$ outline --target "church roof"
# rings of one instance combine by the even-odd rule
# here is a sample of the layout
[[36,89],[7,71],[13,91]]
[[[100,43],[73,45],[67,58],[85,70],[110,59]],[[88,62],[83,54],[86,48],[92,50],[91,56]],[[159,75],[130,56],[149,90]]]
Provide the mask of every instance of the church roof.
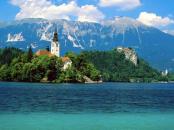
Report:
[[61,57],[63,63],[71,61],[69,57]]
[[52,53],[47,50],[38,50],[36,53],[37,56],[42,56],[46,55],[50,57],[54,56],[55,55],[51,54]]

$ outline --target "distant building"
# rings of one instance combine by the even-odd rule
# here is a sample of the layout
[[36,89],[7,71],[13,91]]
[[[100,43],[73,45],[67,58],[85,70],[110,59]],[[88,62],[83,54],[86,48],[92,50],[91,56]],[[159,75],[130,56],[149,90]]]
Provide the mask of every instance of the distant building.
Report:
[[129,60],[136,66],[137,66],[138,62],[138,58],[136,53],[132,48],[118,47],[117,46],[117,51],[121,53],[122,51],[125,55],[125,58]]
[[168,70],[167,69],[161,73],[163,77],[164,76],[167,76],[168,74]]
[[63,57],[61,58],[63,63],[64,63],[63,70],[65,70],[69,68],[70,66],[71,68],[72,62],[69,57]]
[[[38,50],[36,53],[37,56],[42,56],[47,55],[49,57],[55,56],[60,57],[60,45],[58,39],[58,34],[56,30],[54,33],[53,39],[51,43],[51,51],[49,51],[49,47],[46,48],[48,49],[42,50]],[[63,64],[64,64],[62,69],[65,70],[72,65],[72,62],[69,57],[61,57]]]

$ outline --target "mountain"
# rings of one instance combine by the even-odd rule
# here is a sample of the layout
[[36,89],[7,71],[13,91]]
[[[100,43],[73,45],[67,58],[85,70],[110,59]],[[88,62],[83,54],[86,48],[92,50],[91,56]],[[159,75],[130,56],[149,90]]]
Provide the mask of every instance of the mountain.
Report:
[[125,17],[118,17],[113,20],[106,20],[101,22],[100,24],[96,23],[80,22],[76,21],[56,20],[51,21],[43,19],[28,19],[18,20],[0,24],[0,48],[11,46],[19,48],[25,50],[31,45],[34,51],[45,48],[50,45],[50,40],[51,42],[55,28],[57,28],[59,36],[59,40],[61,45],[61,55],[65,54],[67,51],[71,51],[78,52],[85,50],[110,50],[118,46],[130,47],[135,49],[139,56],[146,60],[156,68],[163,70],[167,68],[167,69],[174,70],[174,36],[170,35],[159,30],[155,28],[147,26],[133,19]]

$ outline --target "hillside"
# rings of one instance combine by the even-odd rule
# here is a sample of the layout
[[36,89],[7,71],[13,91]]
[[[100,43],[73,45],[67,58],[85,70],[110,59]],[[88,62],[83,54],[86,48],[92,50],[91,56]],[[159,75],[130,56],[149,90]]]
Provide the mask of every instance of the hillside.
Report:
[[108,82],[150,82],[154,81],[165,80],[165,78],[161,76],[161,75],[157,70],[152,68],[149,64],[142,59],[138,58],[138,64],[136,65],[133,63],[128,59],[126,59],[124,54],[119,52],[115,49],[114,50],[108,51],[87,51],[82,53],[87,61],[93,63],[96,68],[101,72],[103,80]]
[[166,77],[162,77],[158,71],[154,69],[148,64],[143,60],[138,58],[136,63],[125,57],[125,54],[115,49],[110,51],[89,51],[81,52],[80,54],[76,54],[72,52],[68,52],[65,56],[70,58],[73,64],[65,70],[61,68],[63,68],[63,62],[60,57],[52,56],[50,57],[46,55],[38,56],[32,53],[31,49],[28,50],[28,52],[24,52],[18,49],[14,48],[6,48],[0,50],[0,81],[7,81],[30,82],[43,82],[41,81],[52,82],[83,82],[87,79],[91,81],[100,81],[101,79],[106,82],[153,82],[162,81],[166,80]]
[[15,47],[20,49],[25,50],[31,45],[34,51],[45,48],[45,47],[50,45],[50,41],[52,40],[52,36],[56,26],[57,27],[59,36],[59,40],[61,44],[61,55],[63,55],[69,51],[80,52],[86,50],[98,50],[102,51],[106,50],[110,50],[118,46],[131,47],[135,49],[138,55],[150,63],[154,67],[162,70],[166,69],[173,70],[174,63],[173,61],[174,55],[173,51],[174,45],[174,36],[165,33],[155,28],[147,26],[133,19],[124,17],[121,17],[114,20],[105,20],[99,24],[95,23],[79,22],[75,21],[55,20],[50,21],[43,19],[27,19],[5,23],[0,23],[0,48],[9,47]]

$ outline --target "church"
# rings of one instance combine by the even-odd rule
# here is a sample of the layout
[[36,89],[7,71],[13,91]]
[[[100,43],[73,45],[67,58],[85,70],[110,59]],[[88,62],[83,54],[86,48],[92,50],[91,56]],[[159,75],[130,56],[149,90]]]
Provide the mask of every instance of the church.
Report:
[[51,43],[51,49],[47,48],[49,49],[39,50],[36,52],[37,57],[38,56],[42,56],[47,55],[49,57],[56,56],[61,58],[64,65],[63,68],[63,70],[65,70],[72,65],[72,62],[69,57],[60,57],[60,43],[59,43],[57,30],[55,30],[53,37],[53,39]]
[[58,34],[56,30],[54,33],[53,39],[51,43],[51,52],[50,49],[38,50],[36,53],[37,56],[41,56],[46,55],[50,57],[55,56],[60,57],[60,44],[58,40]]

